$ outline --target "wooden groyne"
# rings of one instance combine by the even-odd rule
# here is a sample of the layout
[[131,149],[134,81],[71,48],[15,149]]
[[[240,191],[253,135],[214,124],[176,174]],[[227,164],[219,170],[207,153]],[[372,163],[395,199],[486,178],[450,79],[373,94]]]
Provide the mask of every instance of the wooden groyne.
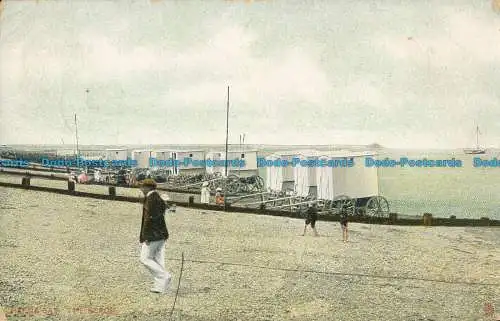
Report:
[[44,170],[36,169],[36,172],[34,172],[28,168],[0,168],[0,174],[4,174],[22,176],[45,178],[56,180],[68,180],[67,174],[63,172],[55,170],[56,171],[51,171],[47,169]]
[[[376,217],[354,216],[349,218],[350,222],[372,224],[412,226],[426,225],[429,226],[448,226],[452,227],[475,226],[500,226],[500,220],[491,220],[488,218],[475,219],[445,218],[433,218],[431,213],[425,213],[421,219],[398,217],[398,213],[391,213],[389,217]],[[30,184],[29,177],[23,177],[20,183],[0,182],[1,187],[13,188],[54,193],[71,196],[91,198],[105,200],[138,203],[142,201],[142,197],[116,195],[116,187],[112,186],[108,186],[108,194],[84,192],[74,190],[74,185],[68,183],[68,189],[49,187],[35,186]],[[302,213],[262,208],[254,208],[231,206],[229,203],[225,208],[221,206],[213,204],[202,204],[194,202],[194,193],[186,198],[186,192],[182,192],[184,197],[168,195],[172,198],[167,203],[181,207],[185,207],[215,211],[235,212],[262,215],[277,216],[295,218],[303,218]],[[323,221],[340,221],[339,215],[322,215],[318,218]]]
[[[25,166],[10,166],[2,168],[4,169],[12,169],[25,170],[23,171],[29,170],[33,170],[42,172],[61,173],[68,173],[68,169],[70,171],[76,171],[80,170],[80,169],[76,167],[72,167],[68,166],[69,167],[51,166],[44,166],[40,164],[36,163],[29,163],[29,165]],[[7,159],[3,159],[1,160],[5,160]]]
[[[0,174],[14,175],[16,176],[31,177],[47,179],[61,181],[68,181],[68,177],[66,173],[48,171],[42,172],[38,170],[32,171],[26,169],[0,168]],[[187,194],[201,194],[201,192],[192,190],[172,188],[164,187],[160,185],[157,189],[168,192]],[[90,185],[99,186],[115,186],[109,184],[85,183],[88,187]],[[115,187],[130,188],[135,188],[137,187],[119,186]],[[212,195],[216,195],[213,192]]]

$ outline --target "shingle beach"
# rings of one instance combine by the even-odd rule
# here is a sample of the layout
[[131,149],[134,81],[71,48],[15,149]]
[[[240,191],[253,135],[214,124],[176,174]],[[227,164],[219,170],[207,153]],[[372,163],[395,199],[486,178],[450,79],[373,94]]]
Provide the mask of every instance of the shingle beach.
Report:
[[185,258],[184,271],[172,320],[492,320],[492,314],[500,314],[500,230],[496,228],[409,227],[350,224],[350,243],[343,244],[339,223],[318,221],[320,237],[302,236],[303,220],[246,214],[215,212],[178,208],[176,213],[167,213],[167,222],[171,237],[167,243],[167,267],[174,276],[171,293],[164,295],[149,293],[150,277],[138,260],[141,204],[73,197],[48,193],[5,188],[0,188],[0,236],[1,272],[0,303],[10,320],[168,320],[178,282],[182,252]]

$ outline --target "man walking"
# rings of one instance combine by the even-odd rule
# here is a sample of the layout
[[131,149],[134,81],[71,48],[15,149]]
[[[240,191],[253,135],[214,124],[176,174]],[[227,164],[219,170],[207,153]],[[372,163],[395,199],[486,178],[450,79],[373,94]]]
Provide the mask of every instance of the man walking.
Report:
[[141,185],[141,189],[145,196],[143,206],[143,211],[140,235],[140,242],[142,246],[140,258],[141,263],[149,270],[154,277],[154,285],[150,292],[160,293],[164,293],[168,290],[171,280],[171,274],[166,271],[165,266],[165,244],[169,236],[164,217],[167,206],[159,194],[156,189],[156,182],[151,179],[145,179]]

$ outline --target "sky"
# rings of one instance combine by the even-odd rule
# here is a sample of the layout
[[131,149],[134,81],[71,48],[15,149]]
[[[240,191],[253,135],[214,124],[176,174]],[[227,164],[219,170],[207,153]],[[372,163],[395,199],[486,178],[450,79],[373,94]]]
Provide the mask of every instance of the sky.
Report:
[[500,148],[500,7],[487,0],[439,1],[332,1],[236,0],[176,1],[172,0],[124,1],[22,1],[2,1],[0,28],[0,144],[75,144],[74,114],[77,113],[79,144],[225,144],[227,87],[230,86],[229,142],[237,144],[242,133],[249,144],[378,144],[394,148],[460,148],[475,145],[475,126],[481,126],[480,145]]

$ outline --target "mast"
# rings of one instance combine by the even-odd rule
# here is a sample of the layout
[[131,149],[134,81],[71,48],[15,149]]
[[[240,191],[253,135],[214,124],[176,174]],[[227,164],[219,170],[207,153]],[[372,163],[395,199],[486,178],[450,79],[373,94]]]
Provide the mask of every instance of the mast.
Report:
[[476,131],[476,148],[479,149],[479,128],[477,124]]
[[[239,137],[239,143],[240,155],[242,152],[242,134],[240,134]],[[238,177],[240,174],[240,168],[238,165]]]
[[242,135],[243,152],[244,154],[245,151],[245,138],[246,134],[244,132]]
[[228,172],[228,164],[227,160],[228,154],[228,128],[229,110],[229,85],[227,88],[227,99],[226,118],[226,133],[225,152],[225,175],[227,178]]
[[224,191],[224,210],[228,209],[227,208],[227,201],[226,203],[227,197],[227,186],[228,166],[228,130],[229,110],[229,85],[227,88],[227,97],[226,118],[226,132],[225,153],[225,170]]
[[75,128],[76,128],[75,132],[76,138],[76,159],[78,159],[79,155],[79,147],[78,134],[77,117],[76,112],[74,115]]
[[[243,153],[244,156],[245,154],[245,138],[246,134],[244,133],[243,132],[242,137]],[[238,167],[241,168],[241,166]],[[246,158],[245,161],[246,163]]]

